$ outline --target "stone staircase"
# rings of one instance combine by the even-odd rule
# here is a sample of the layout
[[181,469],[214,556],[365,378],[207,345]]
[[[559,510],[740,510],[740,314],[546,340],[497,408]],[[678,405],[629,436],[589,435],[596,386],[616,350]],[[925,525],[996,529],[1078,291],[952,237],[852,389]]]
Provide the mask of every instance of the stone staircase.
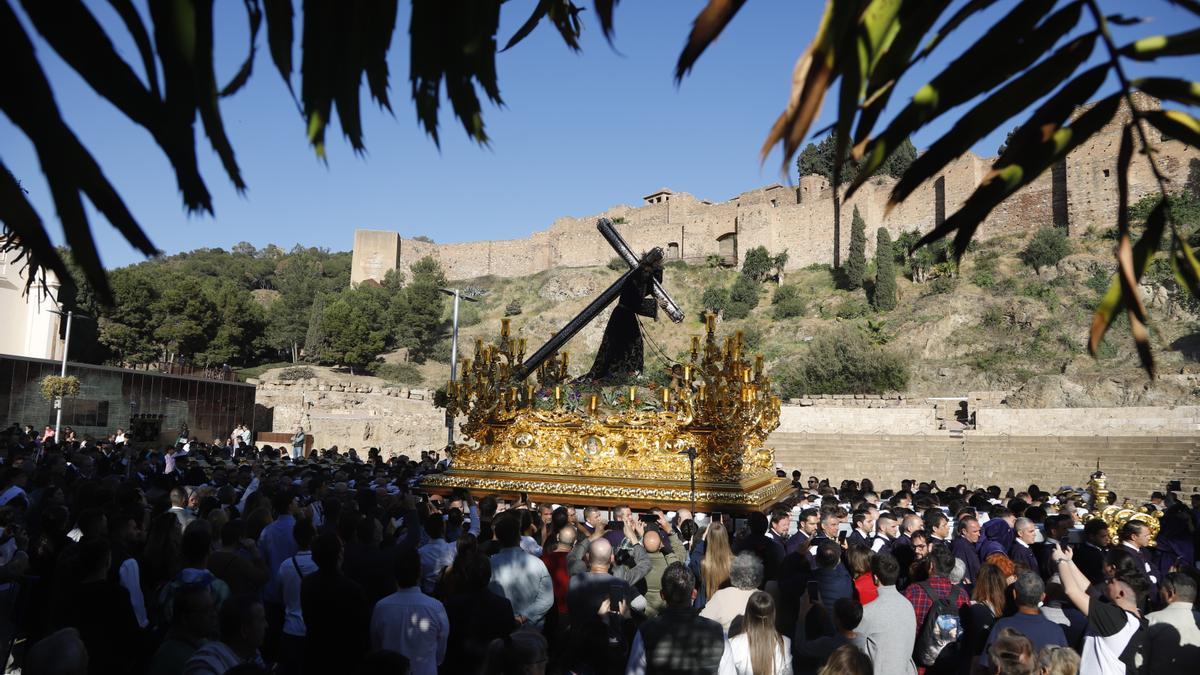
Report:
[[844,479],[871,478],[878,489],[895,488],[904,477],[919,480],[936,479],[942,485],[964,483],[970,486],[994,484],[1022,488],[1034,483],[1051,492],[1064,485],[1083,486],[1098,462],[1109,478],[1109,487],[1122,498],[1146,499],[1152,491],[1165,489],[1168,480],[1181,480],[1181,495],[1200,489],[1200,436],[1029,436],[985,435],[971,431],[955,435],[944,431],[922,435],[774,433],[768,441],[775,450],[775,459],[789,471],[799,468],[804,474],[829,478],[835,484]]

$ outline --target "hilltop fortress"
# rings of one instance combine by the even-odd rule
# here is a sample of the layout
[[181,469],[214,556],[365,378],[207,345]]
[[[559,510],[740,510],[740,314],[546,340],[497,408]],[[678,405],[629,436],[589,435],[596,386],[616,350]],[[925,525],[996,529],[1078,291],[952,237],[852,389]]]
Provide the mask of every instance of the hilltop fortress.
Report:
[[[355,231],[351,283],[382,279],[389,269],[406,269],[426,254],[439,260],[449,279],[465,279],[491,275],[517,278],[553,268],[605,265],[615,254],[595,230],[596,218],[609,217],[635,252],[662,246],[667,259],[703,260],[712,254],[722,256],[728,264],[739,264],[749,249],[764,245],[771,253],[789,252],[787,268],[794,269],[817,263],[838,266],[848,253],[851,215],[856,207],[867,224],[868,256],[876,240],[872,233],[882,225],[896,238],[903,231],[932,229],[966,201],[995,161],[966,152],[888,213],[884,213],[894,179],[874,177],[841,207],[841,217],[835,220],[832,185],[821,176],[802,176],[797,186],[774,184],[742,193],[721,203],[664,188],[644,196],[640,206],[616,205],[600,213],[579,218],[564,217],[524,239],[442,244],[400,237],[398,233],[374,230]],[[1114,226],[1117,203],[1116,163],[1122,124],[1130,118],[1124,108],[1112,123],[1068,155],[1067,159],[1001,204],[982,225],[976,236],[988,238],[1052,224],[1066,228],[1071,236]],[[1200,150],[1149,129],[1150,138],[1158,143],[1156,157],[1173,190],[1200,189]],[[1136,155],[1130,169],[1130,204],[1158,188],[1144,157]],[[1135,94],[1140,108],[1159,107],[1158,100]]]

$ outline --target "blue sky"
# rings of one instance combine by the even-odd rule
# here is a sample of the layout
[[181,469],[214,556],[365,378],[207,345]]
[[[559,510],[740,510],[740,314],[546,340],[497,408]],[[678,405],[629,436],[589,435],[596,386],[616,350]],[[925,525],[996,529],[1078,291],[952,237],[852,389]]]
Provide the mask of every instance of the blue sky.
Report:
[[[157,246],[167,253],[248,241],[256,246],[301,244],[348,251],[355,228],[389,229],[407,236],[426,235],[440,242],[517,238],[548,227],[556,217],[590,215],[618,203],[639,204],[640,197],[664,186],[715,201],[782,179],[778,150],[761,166],[757,154],[767,130],[786,102],[793,64],[813,34],[823,4],[813,0],[748,2],[728,29],[677,89],[672,80],[674,64],[702,0],[621,3],[617,10],[615,52],[605,41],[585,0],[583,54],[572,54],[548,24],[497,59],[504,108],[484,107],[491,145],[485,149],[469,141],[444,104],[440,151],[419,128],[408,92],[408,3],[402,2],[390,58],[394,116],[368,105],[364,91],[363,117],[368,153],[355,157],[335,122],[328,134],[328,166],[318,160],[305,142],[304,127],[267,52],[264,28],[253,78],[243,90],[222,102],[223,116],[249,190],[241,196],[231,186],[197,122],[199,164],[214,198],[215,217],[186,215],[169,165],[147,134],[98,97],[40,40],[36,46],[67,122],[84,141]],[[56,235],[60,229],[31,144],[0,115],[0,156],[31,192],[30,198]],[[244,58],[248,35],[242,2],[220,0],[217,12],[218,78],[226,82]],[[902,81],[903,92],[913,92],[980,35],[981,27],[1013,4],[1009,0],[965,26]],[[1118,32],[1118,38],[1188,30],[1200,23],[1195,17],[1162,2],[1103,2],[1106,11],[1143,11],[1154,16],[1153,23]],[[105,264],[113,268],[142,259],[93,209],[88,209]],[[107,2],[89,3],[126,57],[140,74],[140,60]],[[1200,57],[1131,65],[1131,74],[1154,72],[1193,79],[1200,70]],[[505,5],[499,38],[502,44],[526,18],[534,0],[514,0]],[[923,148],[945,132],[955,113],[921,131],[913,141]],[[979,143],[974,151],[990,156],[1019,117]],[[829,99],[815,129],[833,120]],[[899,96],[888,113],[908,99]]]

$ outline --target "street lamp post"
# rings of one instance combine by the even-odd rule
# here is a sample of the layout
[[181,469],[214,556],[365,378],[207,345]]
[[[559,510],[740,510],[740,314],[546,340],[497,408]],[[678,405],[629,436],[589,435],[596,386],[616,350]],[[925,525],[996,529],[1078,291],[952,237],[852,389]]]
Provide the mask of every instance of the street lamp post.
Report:
[[[452,333],[450,367],[450,383],[456,382],[459,309],[460,300],[465,300],[471,302],[478,302],[477,298],[464,294],[461,289],[438,288],[441,292],[453,298],[452,321]],[[452,448],[454,443],[454,420],[448,409],[446,415],[447,437],[447,449]]]
[[[66,322],[63,351],[61,363],[60,377],[66,377],[67,371],[67,364],[73,317],[77,316],[82,319],[92,318],[84,314],[76,315],[71,309],[65,312],[58,310],[49,310],[53,313],[66,317]],[[56,401],[55,442],[60,444],[61,440],[60,433],[62,415],[62,397],[60,396]]]

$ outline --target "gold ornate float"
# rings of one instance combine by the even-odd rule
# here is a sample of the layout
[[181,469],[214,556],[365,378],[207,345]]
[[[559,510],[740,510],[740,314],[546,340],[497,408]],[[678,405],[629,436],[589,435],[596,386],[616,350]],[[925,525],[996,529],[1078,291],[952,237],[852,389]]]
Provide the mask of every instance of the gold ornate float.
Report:
[[1121,506],[1108,504],[1107,475],[1097,467],[1097,471],[1091,475],[1087,488],[1092,497],[1092,508],[1086,519],[1101,518],[1107,525],[1111,542],[1117,542],[1120,530],[1128,521],[1138,521],[1144,523],[1149,529],[1151,536],[1151,545],[1154,545],[1161,528],[1161,511],[1150,512],[1146,507],[1136,507],[1127,497]]
[[[779,425],[780,399],[772,395],[761,355],[750,362],[740,332],[718,341],[715,315],[706,315],[706,335],[692,337],[690,357],[653,377],[639,375],[619,384],[568,380],[569,353],[558,349],[620,291],[620,285],[652,257],[662,257],[657,248],[639,262],[627,260],[633,268],[527,361],[525,340],[511,337],[509,319],[503,319],[497,342],[476,341],[474,357],[461,362],[461,377],[447,384],[445,400],[448,416],[465,419],[460,428],[469,442],[455,444],[449,471],[423,478],[423,488],[445,492],[460,488],[497,493],[526,493],[533,499],[571,503],[668,507],[694,504],[705,510],[745,511],[762,508],[779,500],[790,488],[790,482],[773,475],[773,452],[765,446],[768,435]],[[656,283],[653,291],[661,307],[674,319],[683,317]]]

